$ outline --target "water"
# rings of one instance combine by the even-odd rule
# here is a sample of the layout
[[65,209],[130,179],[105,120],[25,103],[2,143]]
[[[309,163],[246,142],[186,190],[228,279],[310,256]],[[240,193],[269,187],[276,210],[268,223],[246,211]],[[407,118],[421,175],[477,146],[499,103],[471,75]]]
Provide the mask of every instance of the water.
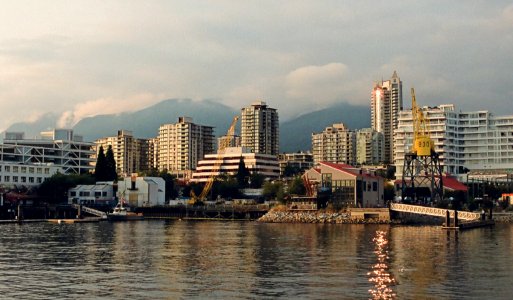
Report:
[[247,222],[140,221],[120,223],[45,224],[1,224],[0,249],[0,297],[12,299],[40,299],[44,298],[75,299],[272,299],[277,298],[302,299],[511,299],[513,292],[513,225],[496,225],[495,229],[485,228],[456,233],[443,231],[438,227],[424,227],[373,225],[267,224]]

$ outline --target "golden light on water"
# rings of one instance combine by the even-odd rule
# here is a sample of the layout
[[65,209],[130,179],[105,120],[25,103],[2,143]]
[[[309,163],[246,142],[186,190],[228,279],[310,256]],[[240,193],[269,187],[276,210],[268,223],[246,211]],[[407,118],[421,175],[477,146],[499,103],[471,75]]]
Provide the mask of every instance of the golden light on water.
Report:
[[396,295],[392,287],[397,283],[393,275],[388,272],[389,267],[388,264],[389,260],[388,251],[388,246],[387,231],[377,231],[373,241],[375,244],[375,252],[377,259],[377,263],[372,266],[372,271],[368,272],[369,282],[374,283],[374,288],[369,290],[372,299],[395,299]]

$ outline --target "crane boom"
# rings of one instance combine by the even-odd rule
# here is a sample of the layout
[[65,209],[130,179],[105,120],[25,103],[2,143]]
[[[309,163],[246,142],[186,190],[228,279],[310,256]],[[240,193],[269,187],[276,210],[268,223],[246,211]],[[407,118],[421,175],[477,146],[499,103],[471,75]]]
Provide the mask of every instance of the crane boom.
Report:
[[219,172],[222,164],[223,163],[222,158],[225,151],[227,147],[229,147],[235,133],[235,129],[239,116],[235,116],[232,121],[226,135],[220,139],[220,143],[217,155],[213,169],[212,174],[208,179],[202,191],[199,196],[196,196],[193,190],[191,190],[191,199],[192,204],[197,204],[203,202],[206,198],[208,194],[211,190],[213,186],[215,179]]

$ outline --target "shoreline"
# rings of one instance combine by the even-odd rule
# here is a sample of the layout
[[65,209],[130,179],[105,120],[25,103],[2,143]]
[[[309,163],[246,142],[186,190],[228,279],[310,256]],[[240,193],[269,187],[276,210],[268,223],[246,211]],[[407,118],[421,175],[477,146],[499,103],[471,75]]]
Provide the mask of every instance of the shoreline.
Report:
[[306,211],[269,211],[267,214],[256,220],[257,222],[268,223],[307,223],[330,224],[402,224],[401,220],[383,220],[373,218],[363,219],[351,218],[349,213],[339,212]]
[[[348,212],[334,212],[312,211],[270,211],[255,221],[257,222],[268,223],[302,223],[325,224],[389,224],[394,225],[423,224],[423,222],[416,222],[400,220],[396,219],[384,220],[373,218],[362,219],[352,218]],[[513,214],[503,213],[497,213],[493,215],[493,219],[496,223],[505,224],[513,224]]]

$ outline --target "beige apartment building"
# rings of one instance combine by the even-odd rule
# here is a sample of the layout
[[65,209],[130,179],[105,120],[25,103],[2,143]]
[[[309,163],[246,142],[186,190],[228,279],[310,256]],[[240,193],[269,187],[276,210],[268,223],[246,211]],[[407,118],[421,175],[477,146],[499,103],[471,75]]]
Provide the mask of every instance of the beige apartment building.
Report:
[[95,156],[97,156],[101,145],[106,153],[109,146],[111,145],[116,165],[118,175],[129,176],[130,174],[149,170],[149,161],[148,154],[149,150],[148,139],[143,139],[135,138],[132,132],[127,130],[118,130],[117,135],[115,136],[100,138],[95,141]]
[[252,105],[241,109],[241,146],[249,148],[253,152],[263,154],[278,155],[279,151],[279,120],[277,110],[267,106],[266,102],[262,101],[258,101],[251,104]]
[[384,161],[384,136],[381,132],[377,132],[377,131],[370,128],[364,128],[356,131],[356,163],[359,165],[378,165]]
[[355,165],[356,161],[356,133],[350,130],[342,123],[338,123],[326,128],[322,133],[312,133],[312,151],[315,164],[317,164],[323,161],[325,162],[340,163],[351,165]]
[[160,171],[165,170],[180,177],[189,177],[192,170],[196,169],[197,164],[205,155],[214,153],[214,145],[215,143],[213,126],[209,126],[194,124],[191,117],[179,117],[177,123],[160,125],[158,139],[158,168]]

